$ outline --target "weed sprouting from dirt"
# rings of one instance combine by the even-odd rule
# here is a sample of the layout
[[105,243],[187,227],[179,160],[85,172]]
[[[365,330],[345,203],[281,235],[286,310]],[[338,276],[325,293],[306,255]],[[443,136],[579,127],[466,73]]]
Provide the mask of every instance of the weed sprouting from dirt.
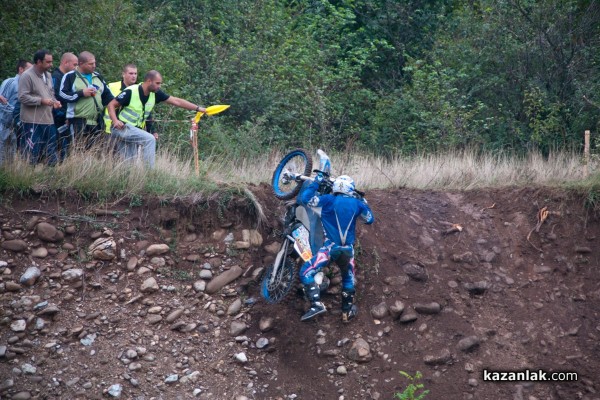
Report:
[[396,393],[394,397],[401,400],[422,400],[428,395],[430,391],[425,388],[424,384],[419,381],[422,379],[422,373],[418,370],[413,377],[405,371],[400,371],[400,374],[409,380],[409,385],[400,393]]

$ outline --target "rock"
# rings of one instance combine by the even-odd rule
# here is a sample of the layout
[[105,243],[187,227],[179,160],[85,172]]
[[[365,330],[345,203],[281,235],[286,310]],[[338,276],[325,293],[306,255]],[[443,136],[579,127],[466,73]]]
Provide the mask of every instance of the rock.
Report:
[[27,250],[28,246],[26,242],[22,240],[18,239],[14,239],[16,240],[7,240],[1,243],[0,246],[4,249],[9,250],[15,252],[23,252]]
[[15,282],[11,281],[5,283],[5,290],[8,292],[17,292],[21,290],[22,288],[23,287],[19,284]]
[[168,245],[166,244],[154,244],[149,246],[146,250],[146,254],[149,258],[150,257],[157,255],[168,253],[170,249]]
[[46,307],[40,311],[39,311],[37,315],[40,316],[45,316],[52,317],[58,313],[60,311],[58,307],[54,304],[51,304]]
[[476,336],[470,336],[462,339],[458,342],[457,348],[462,351],[464,352],[468,352],[472,351],[478,347],[480,343],[480,339]]
[[465,253],[459,254],[453,254],[451,257],[452,261],[453,261],[457,263],[464,263],[473,264],[474,262],[473,252],[465,252]]
[[114,384],[110,386],[107,392],[111,397],[120,398],[122,393],[122,385],[118,384]]
[[251,245],[255,247],[259,247],[262,245],[263,241],[262,235],[256,230],[252,229],[249,233],[249,241]]
[[234,356],[236,360],[237,361],[243,364],[248,362],[248,359],[245,353],[243,352],[239,353],[238,353]]
[[575,252],[581,254],[588,254],[592,252],[591,248],[583,246],[576,246],[575,248]]
[[33,286],[37,280],[41,275],[41,273],[40,269],[34,266],[28,268],[27,269],[20,278],[19,281],[22,284],[26,286]]
[[377,319],[381,319],[388,315],[389,314],[389,310],[387,304],[383,302],[377,305],[376,305],[371,308],[370,312],[373,318]]
[[204,269],[202,269],[199,273],[199,278],[205,280],[210,280],[213,278],[213,274],[212,271]]
[[80,343],[85,346],[91,346],[94,342],[97,336],[95,333],[93,334],[89,334],[84,337],[85,338],[80,339]]
[[396,300],[393,305],[389,307],[389,310],[391,315],[393,319],[399,319],[405,309],[405,305],[402,301],[398,300]]
[[491,286],[490,282],[484,281],[480,281],[478,282],[472,283],[466,282],[463,286],[470,294],[475,295],[480,295],[484,294],[486,290],[488,290]]
[[235,241],[233,244],[234,248],[239,250],[248,249],[250,248],[250,242],[242,241]]
[[372,360],[372,355],[369,344],[362,338],[359,338],[353,342],[348,352],[348,358],[354,361],[361,363],[368,362]]
[[38,247],[38,248],[32,250],[31,255],[33,257],[40,258],[44,258],[48,256],[48,251],[46,248],[42,247]]
[[138,261],[137,257],[134,256],[130,258],[127,263],[127,270],[130,271],[134,271],[137,266],[138,262]]
[[413,307],[417,313],[422,314],[438,314],[441,310],[441,306],[439,303],[435,302],[430,302],[432,303],[417,303],[413,305]]
[[269,345],[269,340],[266,338],[261,337],[261,338],[258,339],[256,343],[256,347],[259,349],[262,349]]
[[175,321],[177,319],[183,314],[184,310],[185,309],[181,308],[170,313],[166,318],[166,322],[171,323]]
[[425,268],[419,265],[410,263],[405,263],[402,268],[405,274],[409,276],[412,279],[416,281],[425,282],[428,277]]
[[73,268],[62,272],[61,276],[64,281],[70,283],[77,281],[80,281],[83,275],[83,269]]
[[206,289],[206,293],[213,294],[217,292],[224,286],[238,278],[243,272],[242,268],[236,265],[230,269],[224,272],[216,277],[208,283]]
[[273,242],[263,247],[266,252],[270,254],[275,255],[279,252],[281,245],[279,242]]
[[400,318],[400,322],[403,323],[409,323],[414,321],[417,320],[418,316],[416,312],[411,308],[407,308],[404,312]]
[[239,321],[233,321],[230,326],[230,335],[234,337],[238,336],[244,332],[248,329],[248,327],[245,322]]
[[36,233],[39,238],[44,241],[49,242],[56,242],[64,239],[64,234],[54,226],[46,222],[42,222],[36,225]]
[[271,317],[262,316],[259,322],[259,328],[261,332],[267,332],[273,329],[274,325],[274,319]]
[[142,284],[139,290],[143,293],[152,293],[157,291],[160,289],[154,277],[150,277],[145,280]]
[[347,375],[347,370],[345,366],[342,365],[337,367],[336,372],[339,375]]
[[24,332],[26,328],[26,322],[24,319],[20,319],[11,323],[10,327],[13,332]]
[[117,250],[117,246],[115,240],[111,237],[101,237],[97,239],[89,246],[88,251],[92,258],[100,260],[108,261],[112,260],[116,258]]
[[27,400],[32,398],[31,393],[26,391],[22,391],[15,394],[10,398],[13,400]]
[[446,364],[452,360],[452,356],[449,350],[447,349],[443,349],[440,354],[432,355],[428,355],[424,357],[424,363],[428,365],[442,365]]
[[198,292],[199,293],[204,292],[206,288],[206,282],[204,281],[196,281],[195,283],[194,281],[193,287],[194,291]]
[[236,314],[240,311],[242,307],[242,303],[241,299],[238,298],[229,306],[227,311],[227,315],[231,316]]

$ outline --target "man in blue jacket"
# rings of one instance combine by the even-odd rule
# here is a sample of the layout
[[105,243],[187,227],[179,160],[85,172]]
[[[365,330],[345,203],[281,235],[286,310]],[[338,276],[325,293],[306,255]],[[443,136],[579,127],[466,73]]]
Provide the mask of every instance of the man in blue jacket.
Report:
[[333,194],[317,196],[315,194],[323,177],[319,174],[315,180],[301,195],[300,202],[310,207],[321,209],[321,219],[326,238],[324,243],[315,256],[304,264],[300,271],[300,278],[311,304],[311,309],[302,316],[301,321],[307,320],[326,311],[324,304],[320,300],[320,290],[314,279],[315,275],[332,260],[340,267],[342,278],[342,322],[347,322],[356,315],[357,309],[354,304],[355,288],[355,265],[353,244],[355,240],[356,219],[361,218],[365,224],[371,224],[375,221],[372,212],[366,201],[356,194],[354,182],[349,176],[343,175],[335,179],[333,186]]

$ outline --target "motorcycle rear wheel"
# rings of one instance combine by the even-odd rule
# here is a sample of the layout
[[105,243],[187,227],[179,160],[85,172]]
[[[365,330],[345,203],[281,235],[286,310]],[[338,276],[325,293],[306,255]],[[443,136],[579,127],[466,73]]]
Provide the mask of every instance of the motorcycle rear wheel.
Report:
[[277,303],[284,299],[291,290],[295,282],[297,275],[295,272],[295,262],[287,256],[278,271],[272,282],[271,281],[274,271],[274,265],[271,265],[266,271],[261,283],[261,293],[267,302],[273,304]]
[[289,200],[295,197],[299,192],[302,186],[302,183],[294,180],[289,181],[283,176],[285,171],[306,176],[310,176],[312,168],[312,157],[303,149],[295,149],[284,156],[274,171],[272,179],[272,188],[275,196],[281,200]]

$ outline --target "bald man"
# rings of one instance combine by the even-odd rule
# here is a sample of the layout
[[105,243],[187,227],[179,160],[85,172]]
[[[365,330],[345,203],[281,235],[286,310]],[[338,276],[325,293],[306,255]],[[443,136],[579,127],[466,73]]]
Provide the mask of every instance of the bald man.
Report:
[[103,121],[103,109],[114,97],[103,78],[96,70],[96,60],[94,55],[87,51],[79,53],[78,62],[78,67],[72,71],[65,74],[61,82],[59,94],[61,101],[67,102],[67,111],[66,115],[71,131],[76,141],[80,140],[84,142],[87,150],[100,139],[104,128],[98,123]]
[[120,154],[126,161],[133,161],[137,153],[137,146],[141,144],[143,161],[148,167],[153,168],[155,161],[156,144],[157,134],[152,134],[142,128],[145,122],[155,106],[162,102],[191,111],[206,112],[205,108],[183,99],[168,95],[161,90],[162,80],[161,74],[154,69],[145,74],[143,83],[131,86],[124,90],[113,100],[107,106],[112,123],[111,134],[117,141],[117,147]]

